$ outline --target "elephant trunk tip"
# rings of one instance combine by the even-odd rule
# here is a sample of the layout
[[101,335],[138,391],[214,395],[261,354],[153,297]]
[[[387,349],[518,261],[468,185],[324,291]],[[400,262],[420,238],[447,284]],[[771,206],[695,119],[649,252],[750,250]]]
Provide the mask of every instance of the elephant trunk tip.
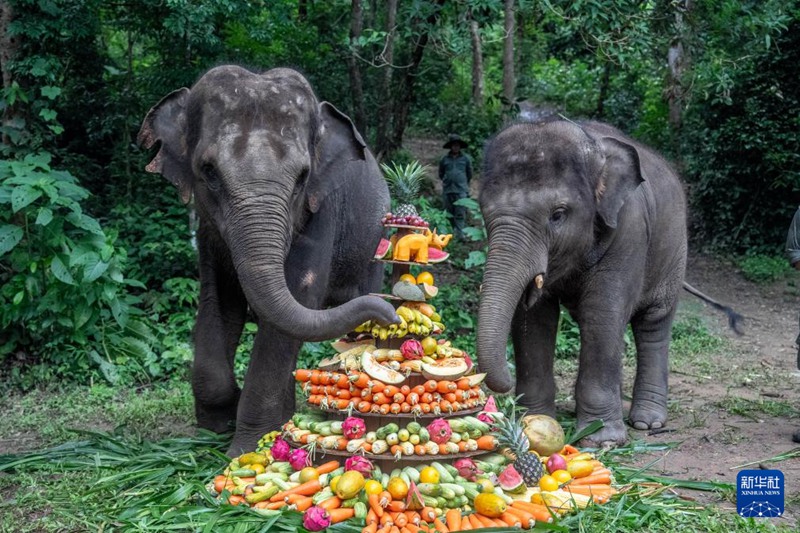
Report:
[[504,394],[512,391],[514,387],[514,383],[507,369],[503,369],[498,372],[488,372],[486,378],[485,385],[491,390],[497,393]]

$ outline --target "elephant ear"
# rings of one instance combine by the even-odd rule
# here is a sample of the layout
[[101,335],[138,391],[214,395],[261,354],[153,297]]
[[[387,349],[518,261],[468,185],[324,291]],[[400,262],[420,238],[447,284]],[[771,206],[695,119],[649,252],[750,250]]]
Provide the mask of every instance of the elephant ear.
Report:
[[192,190],[192,177],[190,171],[186,138],[186,131],[187,116],[186,107],[190,91],[186,88],[181,88],[167,95],[147,113],[137,137],[138,144],[146,149],[152,148],[156,143],[160,142],[160,148],[153,160],[145,167],[146,171],[152,173],[160,173],[178,188],[181,199],[184,203],[188,203],[191,198]]
[[324,200],[331,192],[345,183],[351,173],[360,171],[356,169],[348,171],[347,165],[357,166],[366,159],[367,145],[350,118],[328,102],[322,101],[319,106],[320,115],[314,147],[315,155],[306,192],[308,207],[312,213],[316,213],[320,208]]
[[605,225],[611,228],[616,228],[620,210],[629,196],[644,180],[641,169],[639,154],[635,147],[611,137],[601,137],[598,142],[599,148],[605,157],[596,191],[598,206],[598,212]]

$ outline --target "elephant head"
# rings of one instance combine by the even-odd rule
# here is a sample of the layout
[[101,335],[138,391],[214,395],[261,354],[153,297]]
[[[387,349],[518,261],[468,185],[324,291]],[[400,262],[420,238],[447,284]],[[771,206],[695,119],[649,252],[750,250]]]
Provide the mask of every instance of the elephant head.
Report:
[[616,232],[621,208],[629,196],[643,180],[638,156],[635,147],[596,130],[567,121],[549,121],[541,123],[519,123],[506,128],[487,144],[485,155],[480,202],[488,233],[489,248],[481,292],[477,341],[477,354],[480,367],[487,372],[487,386],[498,392],[507,392],[514,387],[505,357],[506,345],[512,320],[518,305],[531,308],[543,293],[556,286],[568,286],[570,276],[589,266],[602,255],[604,243]]
[[[183,88],[168,95],[148,112],[138,136],[138,142],[146,148],[161,144],[156,156],[146,167],[147,171],[161,174],[176,186],[183,201],[188,202],[193,194],[201,218],[212,223],[221,241],[229,254],[250,306],[257,315],[287,335],[304,340],[321,340],[335,337],[370,319],[387,324],[396,320],[392,306],[376,297],[363,296],[328,310],[307,309],[297,301],[287,286],[284,265],[293,237],[309,217],[321,208],[329,192],[338,186],[331,171],[337,161],[325,160],[333,152],[344,161],[368,159],[379,172],[363,140],[347,117],[326,102],[319,102],[308,82],[298,73],[289,69],[274,69],[260,75],[232,65],[210,69],[191,89]],[[320,150],[327,142],[338,150]]]

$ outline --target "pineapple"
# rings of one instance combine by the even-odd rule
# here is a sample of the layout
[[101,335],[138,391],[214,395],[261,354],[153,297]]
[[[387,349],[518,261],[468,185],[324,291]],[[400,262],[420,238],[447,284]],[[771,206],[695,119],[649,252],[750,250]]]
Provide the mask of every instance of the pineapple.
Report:
[[422,165],[418,161],[414,161],[404,166],[393,162],[391,166],[385,164],[381,164],[389,190],[392,196],[399,204],[393,215],[398,218],[418,216],[417,210],[411,202],[418,197],[421,185],[427,171],[427,167]]
[[527,486],[536,486],[545,472],[539,456],[529,450],[529,441],[523,430],[523,427],[515,413],[502,417],[495,417],[494,425],[499,445],[508,447],[515,456],[514,467],[523,478]]

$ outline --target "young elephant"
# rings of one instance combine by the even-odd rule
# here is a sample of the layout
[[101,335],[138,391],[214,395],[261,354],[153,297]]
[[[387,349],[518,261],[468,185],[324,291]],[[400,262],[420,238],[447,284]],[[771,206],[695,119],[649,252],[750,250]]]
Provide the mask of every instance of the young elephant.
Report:
[[606,124],[591,122],[578,124],[564,119],[537,123],[517,123],[506,128],[487,144],[480,202],[488,233],[489,248],[480,301],[477,353],[480,367],[488,373],[486,384],[499,393],[515,388],[505,358],[507,337],[511,328],[516,360],[516,394],[524,394],[521,403],[532,412],[554,415],[555,386],[553,364],[560,304],[564,305],[580,326],[581,348],[575,395],[579,429],[600,418],[606,426],[589,438],[593,444],[620,444],[627,440],[621,401],[623,335],[629,322],[632,326],[639,358],[629,419],[636,429],[663,427],[667,413],[668,350],[672,322],[684,276],[687,248],[685,199],[679,179],[664,159]]
[[[200,301],[194,337],[195,351],[192,380],[198,426],[220,432],[236,419],[236,433],[228,453],[254,450],[260,435],[280,427],[294,412],[295,397],[292,373],[302,341],[331,339],[371,319],[385,324],[397,321],[392,305],[367,293],[381,289],[382,268],[370,261],[382,234],[381,218],[389,208],[389,193],[378,166],[352,122],[329,103],[318,101],[307,80],[291,69],[274,69],[260,75],[235,66],[220,66],[204,74],[191,89],[174,90],[147,113],[137,139],[147,149],[159,143],[161,148],[146,170],[160,173],[175,185],[185,203],[194,195],[200,222],[198,237],[200,280]],[[258,331],[242,392],[234,377],[234,358],[249,307],[258,318]]]

